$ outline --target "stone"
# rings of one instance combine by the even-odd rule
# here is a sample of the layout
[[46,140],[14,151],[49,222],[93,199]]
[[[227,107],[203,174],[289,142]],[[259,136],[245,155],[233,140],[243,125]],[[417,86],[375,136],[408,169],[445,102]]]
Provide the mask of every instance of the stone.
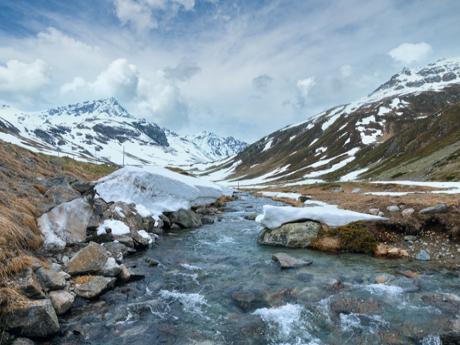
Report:
[[444,213],[448,212],[449,208],[447,204],[443,203],[440,203],[438,204],[430,207],[424,208],[418,212],[421,214],[429,214]]
[[202,216],[201,220],[204,225],[214,224],[215,220],[215,218],[211,216]]
[[201,218],[194,212],[190,210],[182,209],[172,213],[169,217],[171,222],[177,224],[182,228],[196,228],[202,225]]
[[68,275],[64,272],[61,271],[59,272],[41,267],[36,272],[37,275],[45,287],[50,290],[56,290],[64,288],[66,285],[66,279]]
[[118,241],[114,241],[112,242],[107,242],[103,244],[104,249],[108,251],[116,260],[116,261],[120,263],[124,258],[126,256],[136,253],[136,250],[127,246],[122,243]]
[[394,278],[394,276],[387,274],[381,274],[377,276],[376,275],[375,282],[378,284],[383,284],[390,281],[390,280]]
[[404,241],[411,242],[413,242],[417,240],[417,237],[413,235],[406,235],[408,236],[404,236]]
[[282,269],[295,268],[306,266],[312,264],[312,262],[295,258],[284,253],[275,253],[277,254],[273,254],[272,259],[278,263]]
[[115,278],[111,278],[100,276],[91,276],[89,281],[81,284],[76,284],[75,289],[76,294],[81,297],[88,299],[92,299],[97,297],[104,292],[114,286],[116,280]]
[[121,269],[119,277],[123,282],[128,282],[131,278],[131,273],[128,268],[124,265],[122,265],[124,264],[120,265],[120,269]]
[[57,314],[57,315],[61,315],[65,313],[70,309],[74,302],[75,298],[75,296],[68,292],[64,290],[58,290],[56,291],[51,291],[49,295],[50,299],[55,310]]
[[378,215],[380,211],[378,208],[370,208],[368,212],[369,214],[374,215]]
[[20,291],[26,296],[30,298],[36,299],[45,298],[45,294],[43,288],[43,287],[31,268],[28,268],[15,277],[15,281]]
[[453,226],[448,232],[449,238],[454,241],[460,241],[460,226]]
[[151,258],[145,258],[144,260],[150,267],[154,267],[159,265],[160,262],[158,260]]
[[80,197],[80,193],[74,189],[67,183],[65,184],[55,185],[48,189],[44,196],[46,199],[45,204],[48,208],[48,210],[61,204],[71,201]]
[[244,219],[252,221],[256,221],[255,220],[257,216],[257,213],[253,212],[249,213],[244,216]]
[[401,213],[403,217],[410,217],[414,214],[415,210],[416,209],[411,208],[407,208],[405,209],[401,212]]
[[400,272],[400,274],[408,278],[414,279],[418,277],[419,275],[419,273],[413,271],[407,270],[405,271]]
[[4,326],[12,333],[22,336],[29,337],[46,337],[54,334],[59,331],[60,327],[56,313],[49,299],[44,299],[40,300],[33,300],[22,303],[10,313],[5,316],[1,323]]
[[10,344],[13,345],[35,345],[35,342],[30,339],[21,337],[16,339]]
[[79,243],[86,241],[86,232],[92,213],[92,209],[88,202],[85,198],[79,198],[74,200],[61,204],[38,218],[37,222],[41,231],[45,236],[44,247],[48,250],[63,250],[67,244]]
[[330,302],[330,311],[337,316],[343,313],[347,314],[351,313],[364,314],[378,314],[380,307],[379,302],[371,298],[369,299],[353,298],[355,297],[343,298],[339,296]]
[[67,269],[69,274],[73,275],[78,274],[95,273],[99,272],[103,269],[106,262],[108,258],[106,251],[102,246],[94,242],[90,242],[89,245],[77,252],[71,259],[67,265]]
[[127,236],[123,235],[124,236],[116,236],[116,242],[117,240],[120,244],[121,243],[130,248],[134,248],[134,242],[131,236]]
[[322,236],[313,241],[309,247],[316,250],[327,252],[335,253],[341,250],[341,243],[339,238],[334,237],[330,236]]
[[101,272],[104,276],[113,277],[115,277],[119,275],[121,271],[121,269],[120,265],[118,265],[116,261],[113,257],[109,257],[106,262]]
[[244,312],[249,312],[259,308],[268,307],[269,305],[265,300],[262,293],[257,290],[239,290],[232,293],[231,296],[233,303]]
[[174,223],[175,224],[172,224],[169,230],[172,232],[174,232],[182,230],[182,229],[179,225]]
[[272,229],[263,229],[259,235],[258,240],[259,244],[288,247],[289,248],[307,248],[313,240],[316,239],[321,228],[320,223],[310,221],[299,223],[293,223],[285,224],[278,228]]
[[388,211],[393,213],[394,212],[398,212],[400,211],[400,207],[397,205],[391,205],[386,208]]
[[363,192],[362,191],[362,189],[360,188],[353,188],[351,192],[351,193],[355,194]]
[[425,250],[422,249],[417,253],[415,258],[418,260],[423,261],[429,261],[431,259],[429,253]]
[[145,249],[149,247],[153,242],[153,240],[144,230],[143,232],[139,231],[134,231],[131,233],[134,243],[134,247],[137,249]]
[[70,184],[72,188],[79,192],[79,193],[84,194],[89,192],[92,191],[93,187],[94,187],[94,183],[85,181],[81,181],[77,180],[78,181],[75,181]]

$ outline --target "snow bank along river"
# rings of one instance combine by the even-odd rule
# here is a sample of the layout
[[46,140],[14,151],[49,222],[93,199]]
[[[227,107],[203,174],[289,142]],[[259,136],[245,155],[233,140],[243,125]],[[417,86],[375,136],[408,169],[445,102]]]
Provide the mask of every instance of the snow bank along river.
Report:
[[[362,255],[332,255],[306,250],[293,250],[259,246],[255,241],[262,226],[243,217],[249,213],[262,213],[262,206],[268,204],[281,207],[280,203],[243,194],[239,199],[226,205],[228,209],[215,224],[162,237],[160,244],[137,256],[128,258],[126,264],[145,274],[145,278],[114,289],[93,303],[80,301],[63,320],[61,335],[55,339],[54,343],[118,344],[322,344],[442,344],[440,339],[459,325],[460,279],[458,272],[444,271],[428,263],[378,259]],[[295,257],[313,260],[313,265],[297,269],[281,271],[271,258],[274,252],[285,252]],[[420,275],[414,279],[406,277],[400,273],[407,270],[417,271]],[[155,258],[161,264],[151,268],[144,259]],[[386,283],[377,285],[376,276],[383,276]]]

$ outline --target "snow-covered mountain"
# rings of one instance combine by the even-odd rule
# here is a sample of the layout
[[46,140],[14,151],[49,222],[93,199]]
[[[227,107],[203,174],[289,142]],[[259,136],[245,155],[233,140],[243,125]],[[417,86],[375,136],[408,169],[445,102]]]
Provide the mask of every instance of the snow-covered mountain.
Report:
[[117,164],[126,164],[182,165],[220,160],[239,153],[247,144],[232,137],[223,138],[207,131],[194,136],[182,136],[170,130],[162,128],[154,123],[136,118],[131,114],[113,98],[107,98],[64,106],[39,112],[23,112],[6,105],[0,106],[0,139],[20,145],[33,150],[53,155],[69,155],[79,159],[94,161],[111,162]]
[[275,184],[303,184],[323,180],[366,178],[377,178],[460,179],[460,58],[441,60],[418,69],[405,68],[379,87],[367,97],[352,103],[331,108],[298,124],[291,125],[270,134],[249,146],[234,158],[211,168],[206,172],[217,179],[224,178],[249,185],[262,183]]

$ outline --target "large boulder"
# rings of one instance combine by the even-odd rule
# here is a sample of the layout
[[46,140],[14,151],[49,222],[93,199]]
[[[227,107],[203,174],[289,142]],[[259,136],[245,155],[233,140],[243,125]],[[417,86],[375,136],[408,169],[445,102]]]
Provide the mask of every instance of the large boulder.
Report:
[[67,265],[67,270],[69,274],[73,275],[78,274],[95,273],[100,272],[104,268],[107,261],[108,257],[106,250],[100,245],[94,242],[90,242],[89,245],[77,252],[70,260]]
[[7,329],[13,333],[22,336],[35,338],[36,337],[43,338],[55,334],[60,328],[57,316],[50,300],[48,299],[43,299],[41,300],[28,301],[19,305],[12,311],[5,316],[1,323]]
[[61,315],[65,313],[70,309],[74,302],[75,298],[75,296],[68,292],[64,290],[57,290],[59,291],[54,291],[50,292],[49,296],[51,300],[53,306],[55,310],[58,315]]
[[296,268],[309,265],[313,263],[310,261],[295,258],[287,254],[283,253],[275,253],[277,254],[273,254],[272,259],[280,265],[281,269]]
[[107,242],[102,244],[104,248],[105,249],[115,258],[117,262],[122,262],[123,258],[128,255],[136,253],[136,250],[127,246],[120,242]]
[[37,275],[45,287],[50,290],[56,290],[64,288],[66,285],[66,279],[68,276],[65,272],[61,271],[59,272],[41,267],[36,272]]
[[38,224],[41,231],[44,236],[44,248],[50,250],[63,250],[67,243],[75,243],[84,242],[86,239],[86,230],[92,214],[92,209],[86,198],[79,198],[74,200],[61,204],[38,218]]
[[421,214],[429,214],[446,213],[449,209],[448,205],[443,203],[440,203],[433,206],[421,209],[419,212]]
[[183,228],[195,228],[201,226],[202,224],[200,216],[198,215],[194,212],[191,210],[181,209],[177,211],[170,214],[169,217],[170,221],[179,225]]
[[318,222],[306,221],[307,222],[285,224],[278,228],[272,229],[265,229],[259,234],[258,241],[259,244],[288,247],[291,248],[305,248],[309,246],[312,241],[316,239],[321,228],[321,226]]
[[75,289],[76,294],[81,297],[88,299],[92,299],[95,298],[107,290],[113,287],[115,283],[116,279],[115,278],[111,278],[100,276],[88,276],[86,281],[80,284],[76,284]]

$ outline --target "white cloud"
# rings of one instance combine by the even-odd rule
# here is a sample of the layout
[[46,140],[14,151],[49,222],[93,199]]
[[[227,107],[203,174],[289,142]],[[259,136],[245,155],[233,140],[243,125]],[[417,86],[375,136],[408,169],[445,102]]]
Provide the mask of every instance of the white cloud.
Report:
[[27,93],[39,90],[49,82],[48,67],[44,61],[38,59],[33,62],[29,63],[22,62],[18,60],[10,60],[6,62],[5,66],[0,65],[0,92],[4,92],[9,93],[13,92],[22,93]]
[[347,64],[340,66],[340,71],[341,75],[343,78],[347,78],[351,76],[353,72],[353,69],[351,65]]
[[194,9],[195,5],[195,0],[114,0],[115,13],[122,24],[131,26],[139,33],[158,28],[159,24],[157,12],[163,12],[167,14],[165,17],[173,17],[177,15],[177,11],[182,8],[186,11],[190,11]]
[[315,78],[313,77],[309,77],[301,80],[298,80],[296,85],[298,90],[299,91],[302,98],[305,99],[307,98],[309,94],[312,89],[316,84]]
[[406,64],[410,64],[421,60],[429,55],[432,51],[432,47],[428,43],[424,42],[417,43],[402,43],[397,47],[389,51],[388,54],[395,60]]

